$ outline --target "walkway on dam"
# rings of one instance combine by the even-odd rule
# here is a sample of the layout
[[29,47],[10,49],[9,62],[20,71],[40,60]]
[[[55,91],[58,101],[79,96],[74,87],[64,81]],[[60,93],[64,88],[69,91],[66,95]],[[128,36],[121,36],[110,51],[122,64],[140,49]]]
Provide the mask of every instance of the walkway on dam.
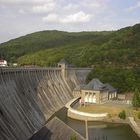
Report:
[[71,107],[72,104],[77,101],[78,103],[79,99],[80,98],[75,98],[73,99],[66,104],[65,107],[69,109],[68,110],[67,116],[71,118],[79,120],[83,120],[84,122],[84,120],[91,121],[96,121],[105,119],[107,117],[108,113],[89,113],[83,112],[76,110]]
[[78,96],[77,98],[75,98],[69,101],[65,106],[65,107],[69,109],[73,103],[77,101],[79,98]]

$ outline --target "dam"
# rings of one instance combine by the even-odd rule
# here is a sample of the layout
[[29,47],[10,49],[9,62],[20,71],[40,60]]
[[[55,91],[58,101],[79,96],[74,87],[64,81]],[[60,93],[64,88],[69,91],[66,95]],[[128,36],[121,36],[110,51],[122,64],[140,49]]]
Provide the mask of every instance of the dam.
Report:
[[[0,140],[27,140],[33,136],[36,132],[43,128],[46,123],[53,114],[63,107],[69,101],[74,98],[72,92],[76,85],[83,84],[85,81],[87,75],[91,70],[91,68],[65,68],[65,72],[62,67],[46,68],[41,68],[37,67],[33,68],[23,68],[25,67],[17,68],[12,68],[6,67],[8,68],[0,68]],[[60,120],[56,119],[52,124],[54,124]],[[82,139],[79,135],[79,139]]]
[[[73,92],[74,88],[78,85],[84,85],[85,81],[88,74],[93,68],[81,68],[69,67],[59,64],[58,67],[51,67],[45,68],[35,67],[31,67],[9,68],[11,67],[4,68],[0,68],[0,140],[70,140],[71,136],[76,136],[77,140],[85,140],[85,129],[84,122],[71,119],[67,117],[67,110],[65,107],[65,105],[75,98]],[[116,124],[112,124],[101,122],[90,122],[89,125],[89,140],[97,139],[118,140],[139,140],[139,139],[129,126]]]

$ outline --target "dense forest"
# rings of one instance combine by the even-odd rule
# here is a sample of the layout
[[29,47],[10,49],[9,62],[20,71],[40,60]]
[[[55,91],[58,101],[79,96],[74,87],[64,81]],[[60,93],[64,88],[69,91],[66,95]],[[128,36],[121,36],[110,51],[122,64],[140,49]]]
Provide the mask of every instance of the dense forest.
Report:
[[43,31],[34,33],[0,44],[0,57],[5,59],[12,63],[17,62],[20,66],[27,65],[50,66],[54,66],[60,59],[64,58],[70,63],[80,67],[89,67],[94,66],[95,68],[89,75],[87,78],[87,82],[93,78],[99,78],[101,81],[110,83],[115,87],[121,92],[132,92],[136,88],[140,88],[140,24],[136,24],[135,26],[129,27],[124,28],[117,31],[91,32],[83,32],[73,33],[58,31]]

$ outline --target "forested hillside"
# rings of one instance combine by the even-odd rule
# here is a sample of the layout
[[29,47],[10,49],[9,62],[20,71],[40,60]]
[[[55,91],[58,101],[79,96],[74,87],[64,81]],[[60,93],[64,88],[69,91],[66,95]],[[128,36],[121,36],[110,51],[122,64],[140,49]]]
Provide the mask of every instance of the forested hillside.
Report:
[[[29,55],[29,56],[40,51],[44,51],[49,49],[64,47],[68,45],[70,46],[73,44],[78,44],[82,42],[94,41],[97,43],[95,44],[100,44],[100,40],[101,42],[105,42],[108,39],[106,35],[107,35],[112,32],[90,32],[72,33],[65,32],[59,31],[55,31],[55,30],[53,31],[43,31],[30,34],[7,42],[0,45],[0,56],[6,59],[11,62],[17,61],[18,59],[19,58],[25,55]],[[24,62],[27,64],[34,62],[34,60],[30,60],[33,62]],[[23,63],[19,61],[18,61],[21,65]],[[44,58],[45,60],[48,58]],[[42,60],[39,61],[43,61],[43,58]],[[47,61],[46,64],[44,65],[47,65]]]
[[102,81],[111,83],[114,87],[118,88],[120,92],[132,91],[136,88],[140,88],[140,24],[136,25],[131,27],[124,28],[117,31],[107,32],[86,32],[72,33],[57,31],[44,31],[30,34],[7,42],[0,45],[0,53],[1,57],[5,58],[10,62],[17,62],[21,65],[31,65],[48,66],[52,66],[56,64],[61,58],[65,58],[68,62],[81,67],[89,67],[94,65],[96,69],[88,75],[87,82],[94,77],[98,78]]

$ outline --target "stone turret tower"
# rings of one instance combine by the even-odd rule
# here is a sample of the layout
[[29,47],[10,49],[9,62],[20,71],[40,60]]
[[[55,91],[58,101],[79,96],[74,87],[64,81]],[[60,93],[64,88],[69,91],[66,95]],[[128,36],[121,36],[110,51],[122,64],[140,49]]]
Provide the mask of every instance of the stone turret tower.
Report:
[[67,74],[68,63],[65,59],[61,59],[59,63],[58,61],[58,67],[62,69],[61,70],[63,78],[66,78]]

